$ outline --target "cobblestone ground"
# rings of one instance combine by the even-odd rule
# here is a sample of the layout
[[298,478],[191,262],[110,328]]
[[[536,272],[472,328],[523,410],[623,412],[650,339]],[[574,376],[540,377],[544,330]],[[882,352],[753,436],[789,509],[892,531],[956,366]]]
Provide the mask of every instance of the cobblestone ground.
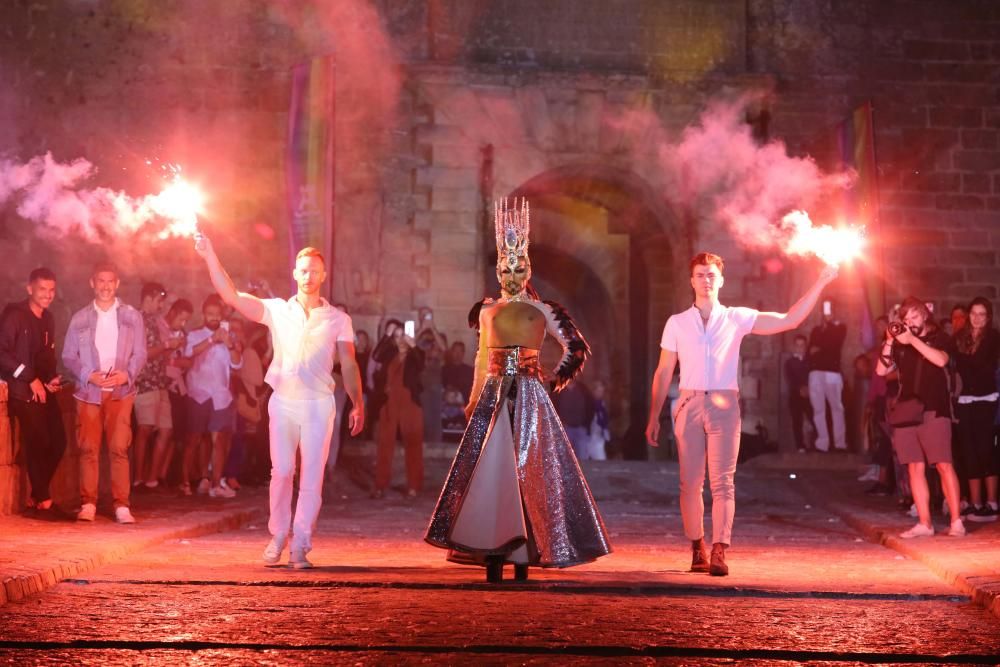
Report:
[[676,509],[676,473],[660,470],[641,479],[607,474],[594,485],[616,552],[594,564],[563,571],[539,571],[525,584],[485,585],[482,570],[446,564],[443,552],[420,542],[435,497],[430,493],[410,503],[399,497],[374,502],[353,489],[326,503],[311,558],[319,567],[306,571],[262,567],[258,560],[268,537],[262,524],[191,540],[174,540],[23,601],[0,607],[0,664],[405,664],[603,664],[610,660],[627,664],[890,664],[997,663],[1000,652],[1000,622],[941,581],[920,564],[862,539],[833,515],[806,503],[787,474],[759,471],[740,473],[736,538],[729,555],[732,575],[720,579],[686,572],[689,555]]

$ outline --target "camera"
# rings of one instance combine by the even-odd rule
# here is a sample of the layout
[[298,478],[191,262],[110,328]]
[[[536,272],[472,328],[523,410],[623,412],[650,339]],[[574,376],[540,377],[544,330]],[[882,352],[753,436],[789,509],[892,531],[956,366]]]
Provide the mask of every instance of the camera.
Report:
[[906,325],[898,321],[894,321],[889,323],[887,330],[889,334],[894,339],[907,330]]

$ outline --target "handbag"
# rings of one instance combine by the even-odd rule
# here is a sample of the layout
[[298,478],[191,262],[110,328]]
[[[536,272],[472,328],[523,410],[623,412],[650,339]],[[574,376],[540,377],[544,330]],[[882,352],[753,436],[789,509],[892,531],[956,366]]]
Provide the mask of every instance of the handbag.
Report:
[[[921,399],[914,397],[904,399],[900,398],[902,391],[902,382],[900,378],[899,390],[895,399],[888,407],[887,420],[890,425],[897,428],[916,426],[922,424],[925,407]],[[921,358],[917,363],[914,386],[915,390],[918,390],[924,362]]]
[[892,404],[889,409],[887,417],[890,425],[897,428],[915,426],[923,424],[924,404],[919,398],[897,399]]

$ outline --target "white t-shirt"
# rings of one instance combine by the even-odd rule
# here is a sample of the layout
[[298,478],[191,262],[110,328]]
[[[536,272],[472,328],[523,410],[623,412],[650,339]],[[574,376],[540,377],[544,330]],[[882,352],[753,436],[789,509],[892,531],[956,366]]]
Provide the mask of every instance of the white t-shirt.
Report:
[[231,369],[238,369],[242,367],[242,362],[233,364],[231,352],[226,345],[218,342],[212,344],[198,355],[194,357],[194,348],[214,335],[214,330],[203,327],[188,333],[185,356],[193,358],[193,363],[187,374],[187,383],[188,395],[197,402],[203,403],[211,398],[214,410],[223,410],[232,403],[233,398],[230,388]]
[[[106,311],[98,307],[95,301],[94,306],[97,316],[94,340],[98,353],[100,369],[106,373],[115,366],[117,354],[118,330],[118,315],[119,302],[116,298],[113,305]],[[114,391],[111,387],[103,389],[103,391]]]
[[336,353],[336,342],[354,342],[352,319],[344,312],[330,305],[325,299],[321,299],[321,306],[312,309],[307,317],[304,309],[295,297],[287,299],[264,299],[265,312],[261,322],[270,329],[274,354],[264,380],[274,389],[276,395],[289,399],[317,399],[332,396],[335,385],[332,374]]
[[692,390],[738,390],[739,349],[743,337],[752,332],[759,310],[742,307],[727,307],[717,303],[712,309],[707,326],[703,325],[700,311],[694,306],[669,318],[665,325],[660,345],[665,350],[677,353],[680,365],[680,388]]

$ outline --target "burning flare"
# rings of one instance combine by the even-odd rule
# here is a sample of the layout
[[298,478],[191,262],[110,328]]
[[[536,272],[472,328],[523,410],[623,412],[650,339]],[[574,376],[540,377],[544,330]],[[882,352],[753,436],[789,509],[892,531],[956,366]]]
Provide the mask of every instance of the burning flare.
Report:
[[177,172],[170,183],[159,194],[150,196],[147,202],[151,210],[168,221],[168,225],[159,233],[159,238],[178,237],[194,237],[198,232],[198,215],[204,212],[204,196],[198,188],[184,180]]
[[862,254],[865,244],[864,227],[833,227],[829,225],[814,226],[806,211],[793,211],[783,217],[781,225],[788,237],[784,248],[787,253],[798,255],[814,255],[830,266],[836,266],[854,259]]

